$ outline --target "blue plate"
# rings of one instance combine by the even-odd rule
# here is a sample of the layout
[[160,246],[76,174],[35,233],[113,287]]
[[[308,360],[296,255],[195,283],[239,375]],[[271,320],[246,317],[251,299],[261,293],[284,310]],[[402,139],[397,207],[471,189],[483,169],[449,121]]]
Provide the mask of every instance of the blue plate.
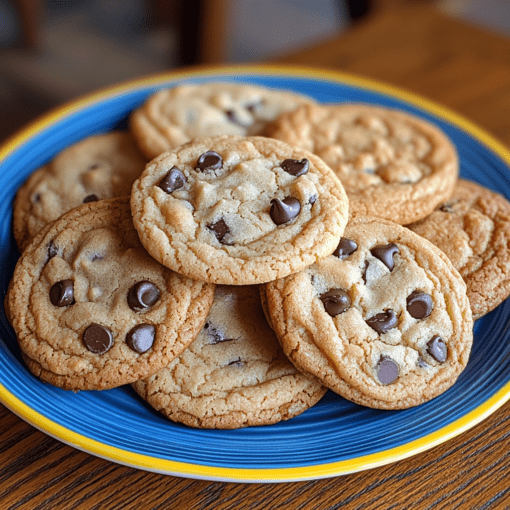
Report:
[[[316,406],[294,419],[274,425],[229,431],[194,429],[170,422],[143,402],[129,386],[101,392],[67,392],[40,382],[23,365],[15,336],[1,309],[0,321],[0,401],[25,420],[52,436],[73,446],[113,461],[142,469],[187,477],[233,481],[283,481],[312,479],[348,473],[396,461],[437,445],[471,427],[492,413],[510,397],[510,299],[476,323],[474,345],[468,366],[450,390],[426,404],[403,411],[380,411],[357,406],[330,392]],[[19,255],[11,234],[12,204],[16,191],[31,172],[47,162],[65,147],[92,134],[126,127],[128,114],[157,89],[183,83],[198,83],[214,80],[242,82],[290,90],[309,95],[322,102],[362,102],[402,109],[434,123],[444,130],[456,145],[461,160],[461,175],[510,197],[509,151],[486,133],[459,116],[433,103],[400,90],[350,76],[310,69],[265,67],[236,67],[180,72],[143,79],[97,93],[58,109],[36,122],[14,137],[0,151],[0,269],[0,285],[5,293]]]

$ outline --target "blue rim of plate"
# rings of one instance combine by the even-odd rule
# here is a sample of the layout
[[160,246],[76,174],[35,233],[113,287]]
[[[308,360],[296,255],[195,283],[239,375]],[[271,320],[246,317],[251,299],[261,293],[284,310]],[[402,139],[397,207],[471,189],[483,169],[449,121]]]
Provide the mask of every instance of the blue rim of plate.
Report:
[[[76,448],[111,461],[149,471],[198,479],[244,482],[277,482],[307,480],[341,475],[392,463],[436,446],[472,427],[493,413],[510,398],[510,299],[474,324],[475,339],[469,363],[454,386],[436,399],[417,407],[400,411],[381,411],[360,407],[330,392],[315,406],[296,418],[273,425],[229,431],[194,429],[170,422],[139,399],[129,386],[101,392],[67,392],[43,383],[30,374],[22,361],[13,330],[8,323],[3,308],[0,313],[0,401],[25,421],[51,436]],[[510,198],[510,151],[489,134],[461,116],[433,102],[403,90],[359,77],[313,68],[264,65],[189,69],[140,79],[108,88],[58,108],[31,124],[7,141],[0,149],[0,209],[3,220],[0,224],[0,281],[4,296],[19,254],[12,236],[12,202],[16,191],[30,173],[48,161],[62,149],[89,135],[127,127],[127,115],[157,89],[183,83],[198,83],[210,81],[234,81],[290,90],[311,96],[323,103],[362,102],[402,109],[434,123],[444,130],[456,145],[461,160],[461,176],[478,182]]]

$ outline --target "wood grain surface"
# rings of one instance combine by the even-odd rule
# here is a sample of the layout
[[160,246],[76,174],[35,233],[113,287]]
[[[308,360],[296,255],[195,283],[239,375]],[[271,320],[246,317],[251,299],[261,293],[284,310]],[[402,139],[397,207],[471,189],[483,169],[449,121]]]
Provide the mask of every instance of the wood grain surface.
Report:
[[[27,509],[33,510],[58,509],[253,509],[284,508],[304,510],[361,509],[478,509],[510,509],[510,403],[507,403],[483,422],[442,445],[391,465],[342,477],[307,482],[276,484],[242,484],[199,481],[150,473],[118,465],[76,450],[49,437],[22,421],[4,407],[0,405],[0,510]],[[510,40],[448,18],[426,2],[393,3],[379,5],[379,9],[349,32],[335,39],[285,58],[281,62],[323,67],[376,79],[415,92],[456,110],[510,146]]]

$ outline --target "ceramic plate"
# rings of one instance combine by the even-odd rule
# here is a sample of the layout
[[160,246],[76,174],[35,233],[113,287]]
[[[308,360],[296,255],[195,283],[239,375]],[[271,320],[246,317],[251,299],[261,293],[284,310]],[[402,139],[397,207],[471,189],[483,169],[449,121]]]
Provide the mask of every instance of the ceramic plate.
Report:
[[[321,402],[298,417],[275,425],[228,431],[194,429],[170,422],[147,405],[128,386],[101,392],[67,392],[40,382],[24,367],[14,335],[2,309],[0,313],[0,400],[21,418],[48,434],[77,448],[112,461],[150,471],[202,479],[251,482],[305,480],[340,475],[396,461],[435,446],[475,425],[501,406],[510,397],[510,299],[476,323],[474,345],[468,366],[450,390],[426,404],[403,411],[380,411],[361,407],[329,392]],[[485,132],[448,110],[409,93],[355,77],[310,69],[267,67],[233,67],[181,72],[143,79],[102,91],[65,106],[40,119],[7,142],[0,151],[0,284],[5,295],[18,255],[11,232],[12,202],[16,191],[31,172],[47,162],[62,149],[89,135],[125,127],[128,114],[157,89],[183,83],[215,81],[232,81],[285,89],[309,95],[321,102],[362,102],[403,109],[436,124],[451,137],[460,155],[461,175],[510,197],[509,151]]]

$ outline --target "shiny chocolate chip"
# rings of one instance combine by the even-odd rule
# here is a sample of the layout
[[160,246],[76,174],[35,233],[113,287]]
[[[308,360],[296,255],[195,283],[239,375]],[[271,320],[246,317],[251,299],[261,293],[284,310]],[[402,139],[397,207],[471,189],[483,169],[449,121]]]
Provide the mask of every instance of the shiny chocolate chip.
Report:
[[96,323],[93,323],[85,329],[82,338],[83,343],[88,350],[96,354],[104,354],[113,346],[113,333],[106,327]]
[[138,312],[147,309],[156,303],[160,296],[160,291],[156,285],[149,281],[140,281],[131,287],[128,293],[127,301],[130,308],[133,310]]
[[178,189],[183,187],[186,182],[186,178],[181,170],[177,167],[173,166],[167,174],[160,180],[159,186],[162,190],[169,194]]
[[283,170],[293,176],[298,177],[307,173],[309,169],[309,163],[308,159],[297,160],[291,159],[286,159],[280,165]]
[[91,195],[87,195],[83,200],[84,205],[86,203],[94,202],[99,200],[97,196],[94,194],[89,194]]
[[349,296],[347,292],[342,289],[338,288],[336,289],[332,289],[322,294],[320,298],[324,305],[325,310],[329,315],[333,317],[342,313],[343,313],[349,309],[351,305],[351,301]]
[[131,329],[128,333],[126,337],[126,344],[134,351],[140,354],[144,353],[149,350],[152,346],[154,342],[155,336],[155,326],[148,324],[139,324]]
[[431,296],[423,292],[415,290],[408,296],[407,301],[407,310],[412,317],[416,319],[422,319],[428,317],[431,313],[433,309],[433,304]]
[[223,165],[223,161],[221,156],[217,153],[213,151],[207,151],[200,156],[197,161],[197,168],[203,172],[215,171],[216,170],[221,169]]
[[445,343],[440,336],[436,335],[431,338],[427,344],[427,353],[435,360],[440,363],[444,363],[447,358],[447,348]]
[[388,385],[394,382],[398,378],[399,374],[399,366],[394,360],[387,356],[381,355],[376,367],[376,371],[377,377],[380,383],[384,385]]
[[350,255],[356,251],[358,247],[356,243],[349,239],[342,237],[337,247],[333,253],[333,255],[337,257],[341,260],[347,259]]
[[417,362],[418,367],[423,368],[425,369],[429,367],[429,365],[420,357]]
[[220,243],[226,245],[231,246],[234,244],[234,240],[232,234],[231,234],[228,226],[223,219],[222,219],[213,224],[207,225],[207,228],[213,232]]
[[275,224],[278,225],[284,224],[288,222],[297,217],[301,209],[301,205],[297,199],[293,197],[286,197],[283,201],[279,199],[275,199],[271,200],[270,216]]
[[366,320],[366,323],[379,334],[384,334],[393,328],[397,327],[398,321],[397,317],[393,310],[389,309],[386,311],[378,314]]
[[371,251],[372,255],[377,258],[387,266],[391,272],[394,267],[394,255],[399,252],[398,247],[393,243],[386,245],[378,245],[374,247]]
[[67,279],[55,283],[51,288],[49,294],[51,303],[55,306],[60,307],[71,305],[75,303],[74,296],[74,284],[73,280]]

